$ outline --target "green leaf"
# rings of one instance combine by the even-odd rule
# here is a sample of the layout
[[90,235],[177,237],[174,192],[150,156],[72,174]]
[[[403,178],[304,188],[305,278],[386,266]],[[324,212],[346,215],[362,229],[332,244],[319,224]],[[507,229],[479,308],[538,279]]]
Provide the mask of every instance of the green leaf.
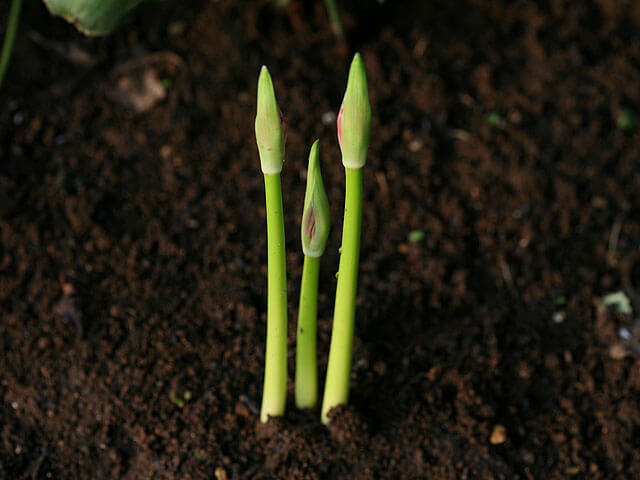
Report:
[[421,241],[425,238],[425,232],[422,230],[414,230],[410,232],[409,232],[408,236],[407,240],[411,243],[415,243]]
[[47,7],[52,14],[62,17],[83,33],[90,36],[100,36],[110,34],[130,17],[140,5],[149,0],[44,0]]
[[567,299],[566,297],[561,295],[555,298],[554,297],[553,304],[556,306],[563,306],[567,304]]
[[601,298],[599,306],[601,308],[613,306],[616,310],[618,312],[625,315],[632,315],[632,310],[631,303],[627,295],[621,291],[616,292],[612,293],[606,295]]
[[492,112],[488,112],[485,116],[485,122],[491,126],[497,126],[501,123],[501,118],[499,113],[495,111],[490,111]]
[[169,396],[170,401],[179,408],[183,408],[185,405],[185,401],[181,398],[180,398],[178,394],[174,392],[171,392]]
[[616,124],[617,128],[623,131],[630,131],[636,128],[637,122],[637,116],[635,112],[631,109],[627,107],[623,107],[621,111],[616,120]]

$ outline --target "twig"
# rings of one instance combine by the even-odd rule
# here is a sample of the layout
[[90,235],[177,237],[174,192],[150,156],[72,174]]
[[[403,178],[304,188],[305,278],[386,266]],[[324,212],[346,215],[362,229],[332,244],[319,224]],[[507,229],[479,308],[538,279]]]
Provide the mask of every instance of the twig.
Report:
[[33,467],[33,469],[31,473],[31,480],[37,480],[37,475],[38,477],[39,470],[47,454],[47,449],[46,445],[45,445],[41,454],[36,461]]
[[620,235],[624,216],[621,214],[617,216],[611,229],[608,245],[608,250],[610,254],[616,251]]
[[[640,251],[636,251],[624,259],[621,263],[621,277],[623,287],[631,301],[636,313],[640,312],[640,295],[633,286],[631,279],[632,268],[636,261],[640,259]],[[640,316],[637,320],[640,321]]]
[[633,267],[636,261],[640,259],[640,251],[636,251],[622,261],[621,268],[622,281],[623,287],[631,301],[636,317],[629,330],[629,338],[624,339],[628,341],[631,348],[636,354],[640,355],[640,295],[633,286],[631,278]]
[[509,291],[514,297],[518,297],[518,292],[516,288],[514,283],[512,274],[509,265],[501,254],[498,259],[498,264],[502,274],[504,283]]
[[26,32],[31,41],[46,50],[51,52],[74,65],[86,68],[92,68],[96,66],[100,60],[74,43],[69,43],[53,40],[45,37],[37,31],[30,29]]

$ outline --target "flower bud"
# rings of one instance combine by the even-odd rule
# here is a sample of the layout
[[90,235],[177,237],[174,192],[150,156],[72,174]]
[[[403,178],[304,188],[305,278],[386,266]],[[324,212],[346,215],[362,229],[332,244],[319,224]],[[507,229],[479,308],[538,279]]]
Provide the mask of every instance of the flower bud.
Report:
[[371,109],[369,99],[366,74],[364,63],[359,53],[356,53],[351,64],[349,74],[346,91],[343,100],[337,119],[338,139],[342,153],[342,160],[345,168],[362,168],[365,164],[370,135],[371,123]]
[[255,123],[255,131],[261,164],[263,174],[277,174],[281,172],[284,160],[286,125],[277,104],[272,80],[267,67],[263,66],[259,76],[257,94],[257,111]]
[[321,257],[325,249],[329,233],[330,223],[330,217],[328,200],[324,187],[319,162],[319,155],[318,140],[316,140],[313,145],[310,151],[305,195],[301,229],[302,248],[305,255],[312,257]]

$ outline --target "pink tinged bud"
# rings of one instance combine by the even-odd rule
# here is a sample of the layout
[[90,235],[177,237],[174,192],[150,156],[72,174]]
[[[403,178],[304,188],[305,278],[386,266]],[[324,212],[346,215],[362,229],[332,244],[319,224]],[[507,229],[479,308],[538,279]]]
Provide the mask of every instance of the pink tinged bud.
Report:
[[371,124],[371,111],[366,74],[364,63],[359,53],[356,53],[351,64],[345,93],[337,121],[338,137],[342,155],[343,167],[354,169],[362,168],[366,162],[367,151],[369,143]]
[[339,145],[342,150],[342,123],[344,111],[344,108],[341,108],[337,117],[337,132],[339,144]]
[[316,231],[316,227],[315,216],[313,210],[313,204],[311,204],[309,211],[308,218],[306,224],[306,228],[305,232],[310,240],[310,244],[314,242]]
[[324,188],[319,163],[318,141],[316,140],[313,145],[309,157],[309,162],[307,176],[307,182],[302,219],[301,230],[301,236],[303,252],[306,256],[319,257],[323,254],[329,234],[330,220],[328,200]]

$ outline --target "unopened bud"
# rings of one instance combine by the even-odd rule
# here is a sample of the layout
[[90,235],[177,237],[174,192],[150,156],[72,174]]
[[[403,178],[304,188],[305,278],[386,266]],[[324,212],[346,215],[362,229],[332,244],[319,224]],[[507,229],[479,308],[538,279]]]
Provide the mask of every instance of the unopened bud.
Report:
[[329,233],[330,223],[330,217],[328,200],[323,184],[319,161],[319,155],[318,140],[316,140],[313,145],[310,152],[307,176],[307,180],[301,229],[302,246],[304,254],[311,257],[321,257],[325,249]]
[[257,111],[255,123],[255,131],[261,164],[263,174],[277,174],[281,172],[283,166],[285,147],[286,125],[277,104],[272,80],[267,67],[263,66],[259,76],[257,94]]
[[364,63],[359,53],[356,53],[350,67],[346,91],[343,100],[337,119],[338,140],[341,148],[343,165],[347,168],[362,168],[366,162],[366,158],[370,135],[371,123],[371,109],[369,99],[366,74]]

